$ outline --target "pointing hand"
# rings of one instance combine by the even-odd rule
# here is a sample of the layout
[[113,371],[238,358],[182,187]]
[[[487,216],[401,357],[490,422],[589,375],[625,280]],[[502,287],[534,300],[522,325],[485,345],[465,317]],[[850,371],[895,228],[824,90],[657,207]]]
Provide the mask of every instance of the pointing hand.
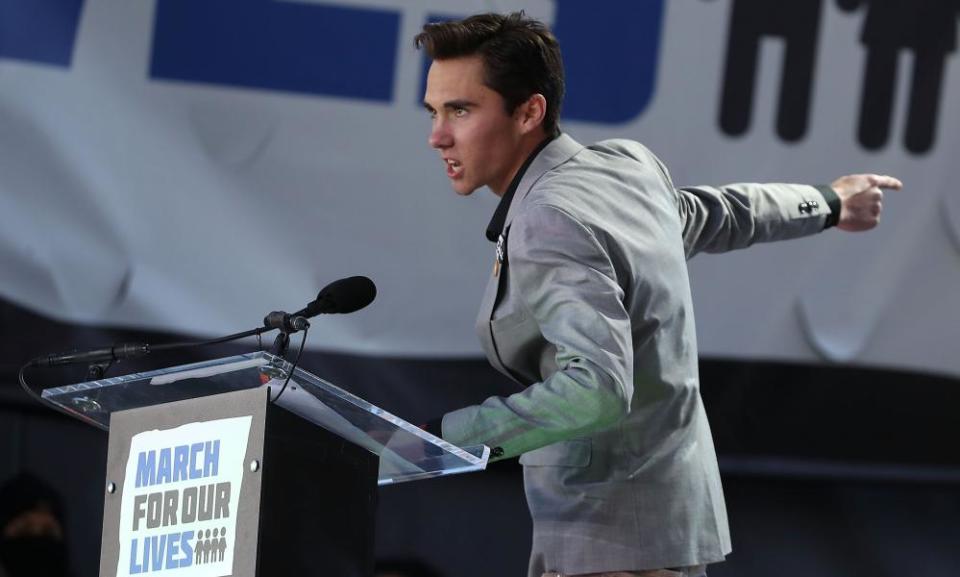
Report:
[[876,227],[879,222],[882,208],[883,189],[900,190],[903,186],[901,181],[893,177],[873,174],[846,175],[834,181],[831,186],[841,200],[841,210],[837,228],[850,232],[866,231]]

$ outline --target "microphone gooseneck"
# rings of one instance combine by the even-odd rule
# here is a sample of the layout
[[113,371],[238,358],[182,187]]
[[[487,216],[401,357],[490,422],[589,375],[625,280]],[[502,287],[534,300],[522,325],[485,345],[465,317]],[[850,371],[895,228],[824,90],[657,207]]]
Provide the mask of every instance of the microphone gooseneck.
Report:
[[28,363],[28,367],[38,366],[49,367],[72,364],[89,363],[94,363],[106,361],[113,361],[147,355],[151,350],[150,345],[143,343],[126,343],[104,348],[82,351],[75,351],[59,354],[51,354],[34,358]]

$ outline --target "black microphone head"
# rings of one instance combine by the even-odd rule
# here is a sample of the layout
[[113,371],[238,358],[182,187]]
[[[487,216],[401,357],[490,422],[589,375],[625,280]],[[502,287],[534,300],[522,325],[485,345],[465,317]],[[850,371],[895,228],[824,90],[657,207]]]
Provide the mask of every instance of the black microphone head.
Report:
[[310,317],[323,313],[328,314],[342,314],[355,312],[369,305],[376,297],[376,287],[372,280],[363,276],[354,276],[332,282],[320,291],[316,300],[307,305],[303,312],[303,316]]

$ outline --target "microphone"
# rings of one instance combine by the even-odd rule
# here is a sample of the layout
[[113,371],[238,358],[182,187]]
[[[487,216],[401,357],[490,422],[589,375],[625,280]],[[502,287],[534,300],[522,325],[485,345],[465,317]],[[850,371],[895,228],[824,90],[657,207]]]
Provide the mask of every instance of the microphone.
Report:
[[375,285],[372,280],[364,276],[354,276],[335,281],[329,284],[320,291],[316,299],[292,315],[310,318],[319,314],[342,314],[351,313],[366,307],[375,299],[377,291]]
[[111,361],[141,356],[151,353],[150,345],[143,343],[126,343],[107,348],[96,349],[85,351],[74,351],[69,353],[45,355],[31,360],[28,366],[41,366],[50,367],[60,365],[84,363],[94,363],[111,360]]
[[362,276],[354,276],[335,281],[329,284],[319,292],[317,298],[302,309],[291,314],[283,311],[273,311],[264,318],[264,326],[270,329],[278,329],[286,333],[291,333],[306,329],[310,326],[307,319],[322,314],[343,314],[355,312],[369,305],[376,298],[376,286],[369,278]]

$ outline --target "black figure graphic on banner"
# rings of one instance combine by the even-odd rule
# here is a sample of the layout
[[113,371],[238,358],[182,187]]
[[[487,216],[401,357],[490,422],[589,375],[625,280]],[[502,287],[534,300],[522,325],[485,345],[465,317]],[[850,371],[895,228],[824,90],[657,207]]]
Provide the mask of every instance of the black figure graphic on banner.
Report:
[[838,0],[839,7],[851,11],[867,4],[867,13],[860,39],[867,49],[866,69],[863,80],[858,135],[860,143],[868,149],[878,149],[886,145],[889,136],[897,73],[898,56],[901,50],[908,49],[913,51],[913,65],[909,96],[904,143],[907,150],[918,155],[927,152],[932,148],[939,114],[944,66],[947,54],[956,51],[957,33],[957,18],[960,11],[960,0]]
[[721,129],[728,135],[741,135],[747,131],[751,120],[761,39],[765,36],[782,37],[785,45],[777,114],[777,134],[786,141],[800,140],[807,131],[822,7],[822,0],[733,0],[733,5],[731,14],[719,122]]

